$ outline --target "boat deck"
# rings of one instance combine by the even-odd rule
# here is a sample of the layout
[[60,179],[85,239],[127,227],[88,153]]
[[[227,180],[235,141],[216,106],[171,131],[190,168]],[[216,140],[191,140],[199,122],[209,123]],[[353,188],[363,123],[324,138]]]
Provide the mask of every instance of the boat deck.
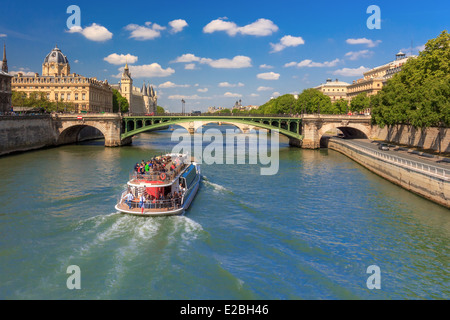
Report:
[[119,203],[116,207],[119,211],[124,212],[129,214],[142,215],[171,215],[171,214],[175,215],[180,214],[183,212],[183,208],[179,206],[171,206],[159,208],[145,208],[143,212],[142,213],[142,209],[134,206],[130,209],[128,205],[124,203]]

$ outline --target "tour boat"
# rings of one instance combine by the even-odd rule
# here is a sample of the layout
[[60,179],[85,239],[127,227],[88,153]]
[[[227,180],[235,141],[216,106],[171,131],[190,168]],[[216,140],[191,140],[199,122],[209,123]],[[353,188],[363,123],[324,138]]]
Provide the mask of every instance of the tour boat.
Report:
[[115,207],[120,213],[142,216],[160,216],[183,215],[190,206],[198,191],[201,178],[201,174],[200,165],[186,154],[169,154],[151,159],[158,164],[148,171],[143,173],[134,170],[130,175],[130,178],[127,184],[127,188],[121,195],[117,205]]

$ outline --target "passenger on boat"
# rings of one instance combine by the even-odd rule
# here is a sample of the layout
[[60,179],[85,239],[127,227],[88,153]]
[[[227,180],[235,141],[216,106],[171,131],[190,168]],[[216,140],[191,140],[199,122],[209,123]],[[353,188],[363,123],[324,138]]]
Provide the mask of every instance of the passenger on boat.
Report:
[[125,202],[129,207],[130,210],[132,206],[132,204],[131,206],[133,199],[134,201],[134,197],[132,193],[130,192],[132,191],[129,191],[125,198]]

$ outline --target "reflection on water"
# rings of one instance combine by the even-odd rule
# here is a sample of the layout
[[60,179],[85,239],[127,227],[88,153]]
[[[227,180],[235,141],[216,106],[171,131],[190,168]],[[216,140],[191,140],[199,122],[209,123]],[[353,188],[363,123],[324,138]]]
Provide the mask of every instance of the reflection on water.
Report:
[[[448,299],[450,220],[449,211],[398,187],[373,174],[339,153],[326,150],[314,151],[289,148],[286,138],[281,138],[280,171],[276,176],[260,176],[260,165],[203,165],[203,180],[198,194],[186,216],[150,219],[122,215],[113,211],[116,200],[136,162],[171,150],[176,143],[171,141],[171,130],[136,136],[132,146],[120,148],[104,148],[102,142],[95,141],[0,158],[0,200],[3,205],[0,215],[0,299],[271,299]],[[82,290],[75,292],[66,289],[66,270],[69,265],[79,265],[82,273]],[[382,290],[372,291],[366,288],[367,267],[376,264],[382,269]]]

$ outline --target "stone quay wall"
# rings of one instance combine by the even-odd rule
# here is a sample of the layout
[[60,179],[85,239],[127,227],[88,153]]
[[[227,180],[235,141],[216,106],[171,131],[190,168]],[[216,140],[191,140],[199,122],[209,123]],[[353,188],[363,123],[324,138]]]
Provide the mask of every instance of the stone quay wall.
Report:
[[393,143],[414,147],[418,147],[422,149],[440,152],[450,153],[450,128],[440,128],[434,127],[423,129],[414,127],[407,125],[397,125],[393,126],[385,126],[383,129],[378,126],[373,126],[372,131],[371,138],[387,141]]
[[120,121],[111,122],[106,119],[106,121],[98,121],[90,123],[77,120],[77,116],[71,116],[74,118],[73,122],[67,119],[62,122],[60,117],[52,115],[37,115],[33,116],[4,116],[0,117],[0,156],[39,149],[89,140],[105,138],[105,146],[118,146],[131,143],[131,138],[123,141],[120,140]]
[[334,138],[329,141],[328,147],[345,155],[368,169],[374,173],[406,189],[423,197],[446,207],[450,209],[450,171],[416,163],[414,161],[402,160],[401,157],[392,156],[385,153],[358,146],[352,145],[345,141]]
[[51,116],[46,116],[21,116],[19,120],[15,115],[14,117],[2,116],[0,119],[0,156],[12,153],[34,150],[46,147],[55,146],[57,137],[53,129],[52,119]]

